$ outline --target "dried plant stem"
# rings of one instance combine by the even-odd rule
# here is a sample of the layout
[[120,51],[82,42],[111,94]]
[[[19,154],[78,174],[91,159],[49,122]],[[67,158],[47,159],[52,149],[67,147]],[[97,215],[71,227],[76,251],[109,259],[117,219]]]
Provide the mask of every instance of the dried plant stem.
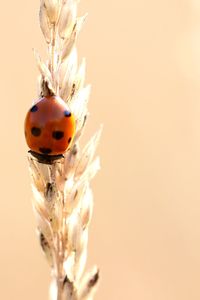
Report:
[[50,292],[51,300],[92,300],[96,289],[100,273],[96,267],[84,276],[84,271],[87,255],[88,230],[92,215],[93,205],[93,197],[90,185],[91,180],[99,169],[99,158],[93,159],[100,137],[102,129],[101,127],[84,148],[80,151],[80,139],[84,130],[88,114],[87,105],[90,92],[90,86],[84,87],[85,75],[85,59],[77,69],[77,56],[75,46],[77,36],[86,17],[77,18],[77,0],[41,0],[40,11],[40,24],[48,49],[48,60],[46,64],[35,51],[35,55],[40,73],[39,86],[39,95],[45,96],[54,94],[61,97],[68,105],[76,119],[76,132],[70,148],[62,157],[50,163],[42,163],[29,153],[28,157],[34,197],[33,206],[36,217],[41,247],[46,257],[52,272],[52,282]]
[[55,51],[56,35],[56,28],[55,23],[52,28],[51,35],[52,35],[51,46],[51,59],[50,68],[52,76],[52,81],[56,80],[55,79],[54,77],[55,63]]

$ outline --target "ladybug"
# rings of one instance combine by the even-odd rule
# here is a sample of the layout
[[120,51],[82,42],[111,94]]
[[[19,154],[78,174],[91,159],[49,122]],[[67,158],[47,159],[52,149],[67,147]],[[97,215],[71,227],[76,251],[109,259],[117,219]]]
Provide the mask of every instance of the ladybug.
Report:
[[56,96],[47,96],[42,98],[35,103],[28,112],[26,116],[25,123],[25,136],[27,144],[31,150],[31,154],[35,156],[42,161],[52,161],[55,159],[62,157],[66,150],[69,148],[74,136],[75,132],[75,119],[73,115],[70,111],[67,105],[60,97]]

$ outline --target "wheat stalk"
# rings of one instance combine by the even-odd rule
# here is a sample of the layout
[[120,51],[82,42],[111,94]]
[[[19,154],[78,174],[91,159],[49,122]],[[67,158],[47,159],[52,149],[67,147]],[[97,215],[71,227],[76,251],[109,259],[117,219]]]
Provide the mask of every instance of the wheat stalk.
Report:
[[95,151],[101,134],[101,127],[81,152],[79,142],[84,129],[88,113],[87,106],[91,86],[84,87],[85,71],[85,59],[78,69],[77,64],[77,55],[75,44],[78,34],[85,20],[85,16],[77,18],[77,0],[41,0],[40,7],[40,26],[48,47],[48,60],[44,62],[35,50],[35,55],[40,73],[39,82],[39,96],[57,95],[67,102],[76,119],[76,133],[71,146],[63,157],[48,164],[43,163],[29,153],[28,158],[32,182],[32,188],[34,196],[33,206],[37,221],[40,244],[51,268],[52,280],[50,294],[52,300],[92,300],[96,289],[100,273],[96,267],[83,276],[87,255],[88,229],[92,215],[93,203],[93,197],[90,185],[91,180],[99,169],[99,158],[94,158]]

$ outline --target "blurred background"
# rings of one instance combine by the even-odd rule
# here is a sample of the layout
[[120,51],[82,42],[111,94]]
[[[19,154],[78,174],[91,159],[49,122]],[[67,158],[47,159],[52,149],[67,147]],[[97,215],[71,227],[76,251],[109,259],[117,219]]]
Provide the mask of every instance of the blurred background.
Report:
[[[87,141],[100,125],[104,123],[104,131],[98,151],[102,162],[102,170],[92,183],[95,199],[94,215],[90,231],[88,268],[97,263],[101,270],[101,283],[95,300],[133,300],[200,300],[199,282],[200,278],[200,72],[200,0],[194,0],[130,0],[118,1],[108,0],[95,1],[87,0],[81,2],[79,13],[89,12],[89,16],[78,42],[79,57],[87,57],[87,82],[91,82],[93,87],[89,108],[90,116],[83,142]],[[35,221],[31,204],[32,195],[26,155],[27,149],[23,134],[23,125],[25,114],[36,94],[36,78],[38,74],[32,51],[33,46],[45,55],[45,45],[39,28],[38,15],[39,1],[21,1],[5,1],[1,4],[0,17],[0,78],[1,100],[0,134],[1,142],[0,152],[1,162],[0,186],[1,190],[0,223],[0,289],[1,299],[7,300],[18,299],[40,300],[48,299],[49,268],[40,250],[35,232]]]

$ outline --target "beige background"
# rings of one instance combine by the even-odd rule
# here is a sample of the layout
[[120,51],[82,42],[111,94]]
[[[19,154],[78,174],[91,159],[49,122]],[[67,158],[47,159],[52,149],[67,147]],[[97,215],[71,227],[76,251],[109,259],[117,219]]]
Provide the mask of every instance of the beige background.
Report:
[[[97,129],[100,123],[104,123],[104,131],[98,151],[102,159],[102,170],[93,182],[95,198],[95,210],[90,232],[89,255],[88,267],[96,263],[101,267],[101,284],[95,300],[200,300],[200,113],[200,2],[196,0],[127,0],[121,1],[117,0],[86,0],[81,3],[80,12],[89,11],[89,17],[78,43],[80,57],[85,56],[88,64],[87,81],[92,82],[93,90],[90,105],[91,116],[88,125],[85,140]],[[0,187],[1,191],[0,222],[0,299],[41,300],[47,299],[49,276],[49,269],[40,251],[35,234],[35,222],[32,211],[30,182],[26,159],[26,147],[23,135],[23,122],[25,114],[36,93],[36,78],[37,72],[31,48],[35,47],[44,53],[44,46],[37,19],[39,0],[5,1],[1,3],[0,16],[0,73],[1,107],[0,129],[1,145],[0,149],[1,165]]]

